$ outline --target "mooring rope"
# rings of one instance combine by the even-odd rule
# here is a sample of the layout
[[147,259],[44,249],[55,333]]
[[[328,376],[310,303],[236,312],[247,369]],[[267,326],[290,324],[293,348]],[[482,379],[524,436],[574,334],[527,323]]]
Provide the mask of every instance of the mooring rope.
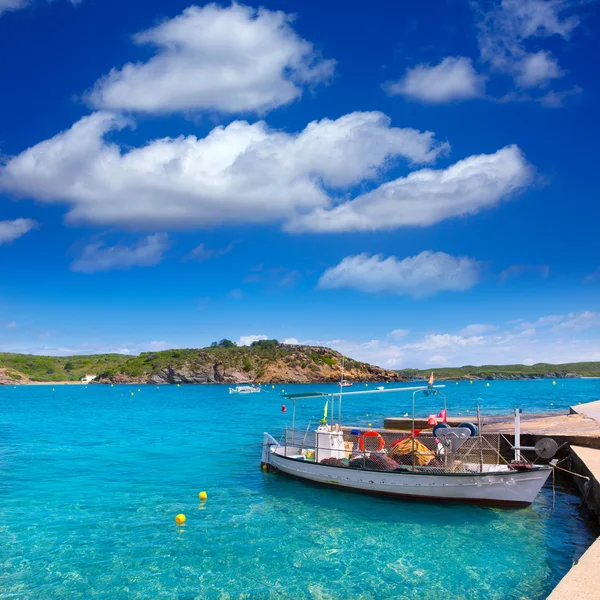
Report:
[[570,474],[587,480],[587,481],[591,481],[590,477],[576,473],[567,469],[560,467],[556,465],[551,465],[554,469],[558,469],[566,472]]

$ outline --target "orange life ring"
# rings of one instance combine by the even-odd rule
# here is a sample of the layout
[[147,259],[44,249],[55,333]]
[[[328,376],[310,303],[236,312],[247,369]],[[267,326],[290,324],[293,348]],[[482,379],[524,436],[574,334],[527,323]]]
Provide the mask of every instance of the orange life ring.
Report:
[[375,431],[369,431],[362,433],[359,437],[359,447],[360,451],[364,452],[365,448],[365,437],[379,437],[379,445],[378,452],[381,452],[385,447],[385,441],[383,437],[379,433]]

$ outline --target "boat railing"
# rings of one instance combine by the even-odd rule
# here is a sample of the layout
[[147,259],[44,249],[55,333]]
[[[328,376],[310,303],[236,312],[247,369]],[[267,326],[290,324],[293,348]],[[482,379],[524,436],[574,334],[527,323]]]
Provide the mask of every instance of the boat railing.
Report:
[[373,470],[378,471],[412,470],[433,473],[487,472],[504,469],[507,462],[501,455],[501,436],[497,434],[472,435],[458,439],[451,436],[436,436],[431,432],[422,432],[413,437],[409,432],[367,429],[335,428],[329,431],[301,430],[286,429],[280,443],[279,453],[289,458],[332,466]]

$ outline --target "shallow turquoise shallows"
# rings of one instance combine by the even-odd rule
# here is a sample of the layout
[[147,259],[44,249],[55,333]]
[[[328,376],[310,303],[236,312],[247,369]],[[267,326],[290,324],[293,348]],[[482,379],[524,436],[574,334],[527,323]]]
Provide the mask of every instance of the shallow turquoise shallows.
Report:
[[[291,422],[291,407],[283,414],[281,392],[334,389],[326,386],[270,386],[258,395],[229,395],[226,386],[62,386],[0,387],[0,598],[31,599],[155,599],[254,598],[375,599],[390,598],[543,599],[591,542],[594,533],[580,511],[580,499],[565,488],[556,489],[556,510],[552,512],[552,488],[547,486],[530,509],[514,510],[384,499],[324,488],[259,470],[262,431],[278,434]],[[565,410],[569,405],[600,398],[600,380],[540,381],[447,384],[449,414],[472,417],[478,397],[484,413],[508,413],[517,405],[527,412]],[[343,411],[347,424],[382,426],[383,416],[400,416],[410,411],[410,394],[347,397]],[[322,417],[323,402],[299,404],[299,427]],[[418,408],[421,415],[440,410],[440,398],[430,398]],[[185,526],[177,526],[174,519],[179,512],[187,515]],[[197,500],[200,490],[209,494],[205,504]]]

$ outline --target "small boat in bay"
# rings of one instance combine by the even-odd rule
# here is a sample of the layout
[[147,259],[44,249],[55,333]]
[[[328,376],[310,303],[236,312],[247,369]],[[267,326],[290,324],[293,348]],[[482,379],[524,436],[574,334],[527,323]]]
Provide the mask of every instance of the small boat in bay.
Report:
[[[434,385],[432,380],[425,386],[354,392],[288,394],[283,397],[293,403],[292,426],[285,430],[279,441],[268,433],[264,433],[261,462],[264,468],[322,484],[376,494],[426,500],[451,500],[502,506],[527,506],[533,502],[552,471],[552,466],[535,464],[524,460],[520,450],[535,450],[520,446],[520,410],[515,412],[515,427],[514,460],[506,460],[500,453],[501,434],[482,434],[481,424],[464,423],[457,427],[449,427],[446,422],[446,397],[440,390],[446,386]],[[341,425],[342,400],[355,400],[359,395],[412,392],[413,410],[413,430],[407,432]],[[433,396],[443,400],[442,421],[430,431],[414,429],[415,406],[423,396]],[[304,403],[310,400],[326,402],[324,418],[316,429],[296,430],[296,403],[299,399]],[[555,441],[546,439],[536,450],[541,457],[551,458],[557,447]],[[327,406],[331,406],[331,418],[327,419]]]
[[239,385],[237,386],[229,388],[229,394],[242,394],[257,393],[261,392],[261,385]]

